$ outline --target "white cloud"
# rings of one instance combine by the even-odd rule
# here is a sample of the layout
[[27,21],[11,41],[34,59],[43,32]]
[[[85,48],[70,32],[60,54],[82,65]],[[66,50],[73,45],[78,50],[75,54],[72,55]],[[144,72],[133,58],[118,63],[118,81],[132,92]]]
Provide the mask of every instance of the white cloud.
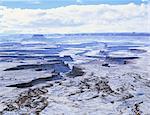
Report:
[[64,7],[49,9],[26,9],[14,8],[16,9],[9,8],[2,6],[0,8],[0,33],[70,33],[91,32],[133,32],[131,31],[140,32],[149,32],[150,28],[149,21],[148,23],[148,18],[150,14],[148,14],[148,8],[149,10],[148,4],[146,4],[136,5],[132,3],[133,4],[123,5],[102,5],[104,4],[98,5],[75,5]]

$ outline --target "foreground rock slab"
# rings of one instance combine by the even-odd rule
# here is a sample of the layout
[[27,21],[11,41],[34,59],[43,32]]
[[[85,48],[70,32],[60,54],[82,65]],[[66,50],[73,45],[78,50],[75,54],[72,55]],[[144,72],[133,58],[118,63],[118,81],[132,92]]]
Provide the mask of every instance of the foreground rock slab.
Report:
[[26,91],[21,93],[15,100],[9,100],[6,102],[2,102],[6,105],[3,111],[1,111],[1,114],[7,115],[10,114],[20,115],[21,114],[36,114],[38,115],[48,104],[47,97],[44,96],[44,94],[48,92],[45,88],[33,88],[35,89],[30,89]]

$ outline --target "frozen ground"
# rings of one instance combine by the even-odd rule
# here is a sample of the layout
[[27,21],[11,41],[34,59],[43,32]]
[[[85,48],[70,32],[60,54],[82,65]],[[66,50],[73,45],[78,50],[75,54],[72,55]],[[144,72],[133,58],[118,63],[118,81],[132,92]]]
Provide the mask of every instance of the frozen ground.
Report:
[[150,115],[150,41],[150,34],[134,34],[100,34],[86,34],[64,35],[45,35],[45,37],[41,35],[36,39],[37,36],[27,35],[1,35],[0,38],[0,109],[0,114],[5,115],[19,115],[23,114],[40,115],[93,115]]

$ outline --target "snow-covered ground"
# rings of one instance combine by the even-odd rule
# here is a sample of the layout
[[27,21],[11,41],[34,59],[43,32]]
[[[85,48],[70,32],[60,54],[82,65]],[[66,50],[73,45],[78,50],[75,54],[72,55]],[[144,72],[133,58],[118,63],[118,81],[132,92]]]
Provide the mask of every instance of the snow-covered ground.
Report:
[[93,115],[150,115],[150,40],[150,36],[113,36],[91,35],[87,35],[52,35],[54,36],[47,35],[42,41],[34,41],[31,35],[14,35],[6,41],[6,37],[11,37],[11,35],[0,36],[0,108],[0,114],[5,115],[19,115],[23,114],[40,115]]

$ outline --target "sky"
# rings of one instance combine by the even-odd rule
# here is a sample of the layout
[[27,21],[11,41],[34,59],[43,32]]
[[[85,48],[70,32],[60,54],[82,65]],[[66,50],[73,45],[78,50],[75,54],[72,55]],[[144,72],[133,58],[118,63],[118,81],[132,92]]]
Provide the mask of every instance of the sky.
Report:
[[107,4],[125,4],[133,2],[136,4],[140,4],[146,1],[147,0],[143,1],[145,0],[0,0],[1,2],[0,4],[6,6],[13,8],[23,8],[38,9],[36,8],[45,9],[54,8],[63,6],[74,5],[89,5],[94,4],[92,5]]
[[48,34],[53,33],[93,33],[114,32],[150,32],[150,7],[149,0],[0,0],[0,33],[44,33]]

